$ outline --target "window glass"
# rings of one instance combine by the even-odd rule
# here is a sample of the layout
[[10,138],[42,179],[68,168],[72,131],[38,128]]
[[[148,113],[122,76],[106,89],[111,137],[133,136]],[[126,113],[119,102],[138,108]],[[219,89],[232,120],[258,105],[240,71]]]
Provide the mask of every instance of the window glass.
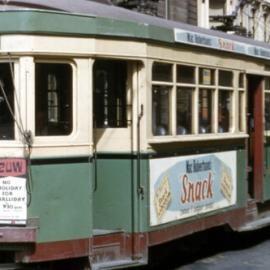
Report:
[[240,73],[239,76],[239,80],[238,84],[239,88],[244,88],[244,73]]
[[181,83],[185,83],[194,84],[195,82],[195,67],[178,65],[177,68],[177,82]]
[[226,86],[231,87],[233,84],[233,73],[230,71],[219,70],[219,85],[222,86]]
[[199,92],[199,133],[211,133],[212,131],[212,90],[210,89],[200,89]]
[[189,88],[178,88],[177,91],[177,134],[182,135],[187,134],[191,134],[192,132],[192,103],[193,89]]
[[71,133],[73,125],[72,116],[72,68],[69,64],[43,63],[37,63],[36,66],[35,78],[36,106],[36,135],[41,136],[48,136],[67,135]]
[[265,130],[270,131],[270,93],[268,92],[266,93],[265,94]]
[[111,60],[96,60],[94,67],[94,111],[95,127],[100,128],[119,128],[127,126],[127,115],[126,89],[127,73],[127,64],[125,61]]
[[152,80],[157,81],[172,82],[172,64],[163,63],[159,63],[155,62],[153,65],[152,74]]
[[162,136],[163,135],[168,135],[170,132],[170,88],[166,86],[153,86],[152,93],[152,130],[154,135]]
[[0,140],[9,140],[14,139],[14,122],[13,117],[10,111],[11,110],[13,114],[14,112],[14,89],[12,79],[11,68],[10,64],[6,63],[0,63]]
[[199,71],[199,83],[205,85],[214,85],[215,83],[215,77],[214,75],[215,73],[213,69],[204,68],[200,68]]
[[238,92],[239,96],[239,109],[238,107],[239,111],[239,130],[240,132],[244,132],[245,128],[245,125],[244,120],[245,122],[244,113],[245,96],[243,91],[240,91]]
[[218,103],[218,132],[221,133],[228,132],[230,131],[231,123],[232,102],[232,91],[223,90],[219,90]]
[[266,77],[265,80],[265,88],[266,90],[270,90],[270,78]]

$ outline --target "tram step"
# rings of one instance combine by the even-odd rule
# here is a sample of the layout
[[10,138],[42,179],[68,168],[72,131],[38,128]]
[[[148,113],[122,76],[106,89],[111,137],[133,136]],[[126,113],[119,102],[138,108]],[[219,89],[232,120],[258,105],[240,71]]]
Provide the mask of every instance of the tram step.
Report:
[[125,268],[133,266],[137,266],[145,264],[147,259],[146,259],[143,250],[134,253],[134,240],[131,234],[125,232],[120,230],[110,230],[94,229],[93,250],[93,255],[90,260],[91,261],[92,269],[118,269]]
[[247,202],[246,214],[246,218],[248,222],[250,222],[254,220],[258,217],[258,210],[256,201],[253,199],[249,199]]
[[116,261],[110,262],[112,261],[97,263],[96,263],[92,265],[92,270],[107,269],[105,270],[114,269],[127,269],[125,268],[130,267],[140,266],[143,264],[138,261],[128,260],[120,260]]
[[270,225],[270,216],[263,216],[255,220],[248,222],[244,225],[239,228],[238,229],[239,232],[245,232],[249,231],[256,230],[263,228]]

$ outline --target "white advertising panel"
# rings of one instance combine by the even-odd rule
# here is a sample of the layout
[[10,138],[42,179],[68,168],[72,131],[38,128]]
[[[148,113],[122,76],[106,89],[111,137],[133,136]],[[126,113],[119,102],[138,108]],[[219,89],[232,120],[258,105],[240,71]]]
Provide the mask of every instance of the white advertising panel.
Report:
[[27,201],[26,178],[26,161],[23,159],[0,159],[0,224],[26,224],[27,216]]
[[150,160],[150,225],[153,226],[170,222],[212,211],[230,206],[236,204],[236,151],[229,151],[227,152],[179,157],[159,158]]

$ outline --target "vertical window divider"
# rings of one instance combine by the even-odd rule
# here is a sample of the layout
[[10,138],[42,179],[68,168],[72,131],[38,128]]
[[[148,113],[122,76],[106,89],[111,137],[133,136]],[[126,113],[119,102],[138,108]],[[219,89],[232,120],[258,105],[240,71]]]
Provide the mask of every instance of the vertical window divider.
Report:
[[244,119],[243,119],[244,121],[244,131],[246,134],[247,130],[247,124],[246,120],[247,112],[247,78],[245,72],[244,74],[244,99],[243,97],[244,103],[243,107],[244,109],[243,113]]
[[176,136],[177,123],[177,119],[176,114],[177,108],[176,103],[177,105],[176,88],[176,82],[177,78],[176,73],[176,64],[174,64],[173,67],[173,79],[172,92],[170,96],[170,102],[171,106],[170,113],[171,115],[170,120],[172,121],[170,125],[171,127],[171,132],[173,136]]
[[218,105],[218,100],[219,90],[218,92],[219,84],[219,74],[217,69],[215,69],[215,75],[214,73],[215,81],[215,86],[213,90],[211,91],[214,91],[213,96],[214,97],[212,103],[213,112],[212,121],[213,130],[211,131],[214,133],[218,133],[218,109],[219,103]]
[[234,89],[235,93],[238,93],[235,96],[235,103],[234,101],[235,107],[235,112],[234,110],[235,120],[234,122],[235,126],[235,130],[236,132],[240,132],[240,123],[239,119],[240,115],[239,116],[240,112],[239,110],[243,107],[240,107],[240,105],[238,111],[237,109],[237,105],[240,104],[241,100],[241,98],[240,96],[242,91],[239,88],[239,84],[240,72],[238,71],[237,70],[234,74],[234,83],[238,83],[235,85],[237,86],[233,85],[238,88]]
[[193,113],[193,117],[194,115],[192,122],[192,129],[194,134],[198,134],[199,132],[198,125],[199,127],[199,70],[198,66],[196,66],[195,71],[195,86],[193,96],[193,109],[192,107]]
[[239,95],[239,71],[234,71],[233,74],[233,83],[232,102],[232,114],[230,115],[231,119],[230,118],[231,124],[231,132],[239,132],[238,127],[239,129],[239,122],[238,124],[239,119],[239,115],[238,117],[239,112],[237,109],[237,104],[239,104],[239,99],[238,101]]

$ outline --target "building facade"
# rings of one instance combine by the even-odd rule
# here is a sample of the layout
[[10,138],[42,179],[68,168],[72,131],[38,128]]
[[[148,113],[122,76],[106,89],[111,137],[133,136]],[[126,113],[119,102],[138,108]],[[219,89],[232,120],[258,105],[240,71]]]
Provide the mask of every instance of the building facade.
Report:
[[197,25],[197,0],[180,0],[182,1],[176,0],[110,0],[113,4],[124,7],[129,9],[147,14],[165,18],[171,20],[183,22],[194,25]]
[[209,16],[202,18],[198,21],[198,25],[201,26],[209,24],[209,28],[224,31],[229,33],[241,35],[245,36],[269,43],[270,41],[270,1],[260,0],[198,0],[198,9],[203,6],[209,10]]
[[233,34],[241,35],[265,42],[270,43],[270,0],[180,0],[111,0],[112,4],[124,7],[135,11],[176,21],[178,21],[194,25],[205,28],[209,28],[222,31]]

